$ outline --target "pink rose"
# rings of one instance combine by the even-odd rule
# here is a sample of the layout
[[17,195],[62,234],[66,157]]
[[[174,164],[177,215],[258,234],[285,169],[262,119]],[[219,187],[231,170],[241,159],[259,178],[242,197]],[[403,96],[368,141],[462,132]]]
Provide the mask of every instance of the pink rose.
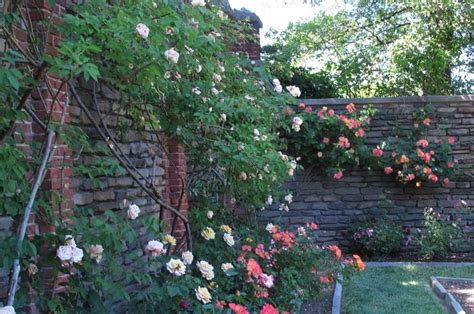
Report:
[[425,139],[420,139],[420,140],[416,142],[416,145],[420,147],[426,148],[429,144],[429,142]]
[[334,174],[334,178],[337,180],[341,179],[343,177],[343,173],[344,172],[340,171]]
[[341,136],[340,138],[339,136],[339,141],[338,146],[341,148],[350,148],[351,145],[350,144],[349,140],[345,137]]
[[356,137],[364,137],[365,133],[364,129],[361,128],[357,130],[355,134]]
[[384,173],[387,174],[391,174],[393,172],[393,168],[389,166],[388,166],[384,168]]
[[381,157],[383,154],[384,153],[382,149],[381,150],[379,146],[378,145],[376,149],[375,147],[372,151],[372,154],[377,157]]
[[330,140],[328,137],[324,137],[323,139],[323,143],[326,144],[327,144],[331,141]]
[[432,174],[430,174],[428,178],[429,180],[433,182],[437,182],[438,181],[438,177],[436,175]]

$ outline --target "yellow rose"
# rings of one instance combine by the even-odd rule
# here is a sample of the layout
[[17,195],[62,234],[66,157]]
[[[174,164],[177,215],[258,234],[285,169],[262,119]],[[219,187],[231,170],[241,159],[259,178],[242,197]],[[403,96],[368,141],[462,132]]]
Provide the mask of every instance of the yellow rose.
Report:
[[173,235],[168,234],[164,237],[164,241],[170,245],[172,245],[170,246],[176,245],[176,241],[175,237],[171,236]]
[[230,226],[223,224],[225,225],[221,225],[220,227],[221,231],[223,231],[225,233],[230,233],[232,232],[232,228]]
[[201,231],[201,235],[207,240],[215,239],[215,233],[213,229],[209,227],[208,227]]

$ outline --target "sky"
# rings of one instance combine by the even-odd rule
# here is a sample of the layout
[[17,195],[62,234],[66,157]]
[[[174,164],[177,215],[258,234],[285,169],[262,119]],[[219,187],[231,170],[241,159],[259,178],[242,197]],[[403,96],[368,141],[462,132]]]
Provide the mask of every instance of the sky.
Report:
[[341,0],[324,0],[320,6],[312,6],[308,4],[303,4],[303,0],[231,0],[229,1],[233,9],[239,9],[243,7],[254,12],[259,16],[263,23],[263,27],[261,30],[261,44],[264,45],[271,43],[270,39],[263,36],[272,28],[279,31],[284,30],[289,22],[299,22],[307,20],[314,16],[318,11],[323,10],[329,13],[333,13],[344,7],[344,5]]

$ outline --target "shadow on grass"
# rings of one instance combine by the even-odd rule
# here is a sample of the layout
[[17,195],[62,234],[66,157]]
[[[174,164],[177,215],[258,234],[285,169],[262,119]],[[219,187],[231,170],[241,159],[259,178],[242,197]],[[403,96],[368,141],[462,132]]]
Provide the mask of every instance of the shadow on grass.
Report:
[[385,313],[415,313],[420,314],[427,313],[431,314],[442,313],[447,313],[441,302],[431,290],[430,281],[431,276],[461,277],[474,278],[474,267],[427,267],[411,265],[400,267],[368,267],[365,272],[352,278],[350,282],[345,283],[343,292],[344,296],[343,301],[342,313],[378,313],[376,314]]

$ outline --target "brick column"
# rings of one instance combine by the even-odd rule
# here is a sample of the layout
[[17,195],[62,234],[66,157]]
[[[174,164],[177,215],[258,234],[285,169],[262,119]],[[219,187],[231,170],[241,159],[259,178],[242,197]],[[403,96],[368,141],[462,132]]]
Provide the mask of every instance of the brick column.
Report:
[[[163,197],[166,202],[175,208],[178,208],[181,199],[180,211],[186,214],[189,208],[188,196],[185,190],[183,192],[183,184],[182,180],[183,178],[186,185],[187,166],[184,146],[174,139],[165,138],[165,142],[166,152],[163,153],[164,183]],[[181,220],[178,219],[175,229],[174,234],[179,237],[183,235],[185,230],[185,227]],[[165,210],[163,218],[168,227],[171,228],[174,219],[172,213],[166,210]]]
[[[41,188],[53,212],[54,219],[60,219],[68,224],[73,213],[73,199],[72,178],[73,173],[71,151],[59,138],[54,138],[55,149]],[[50,121],[59,122],[64,119],[64,125],[70,122],[68,109],[69,99],[67,85],[59,79],[48,73],[45,79],[41,80],[28,101],[34,109],[38,117],[45,122]],[[42,23],[51,17],[54,24],[60,23],[62,19],[61,14],[65,12],[66,0],[59,0],[53,8],[47,0],[29,0],[25,8],[29,11],[36,36],[43,37],[45,41],[44,51],[55,56],[62,36],[53,28],[45,29]],[[53,295],[64,291],[64,287],[59,285],[67,281],[67,275],[63,274],[53,276],[53,268],[46,265],[41,265],[41,274],[46,290]],[[39,216],[48,217],[45,208],[39,208],[40,215],[32,213],[28,228],[28,237],[38,233],[55,233],[55,227],[53,223],[44,219],[39,219]],[[31,122],[31,142],[42,142],[47,134],[36,122]],[[35,291],[30,292],[31,303],[27,306],[26,311],[30,313],[37,313],[38,311],[34,303]],[[39,249],[40,256],[50,250],[47,246]],[[41,264],[41,256],[39,262]]]

